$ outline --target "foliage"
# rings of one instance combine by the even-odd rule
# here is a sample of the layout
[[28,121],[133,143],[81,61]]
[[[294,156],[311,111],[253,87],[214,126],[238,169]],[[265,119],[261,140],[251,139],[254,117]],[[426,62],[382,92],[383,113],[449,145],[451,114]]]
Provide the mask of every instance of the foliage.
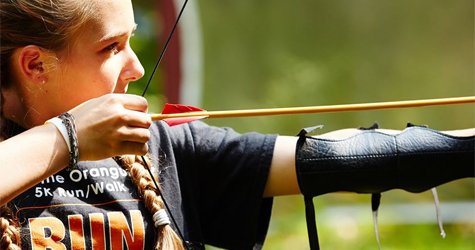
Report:
[[[474,95],[474,0],[442,1],[425,0],[413,1],[340,0],[336,1],[314,0],[221,1],[201,0],[198,5],[202,23],[205,64],[203,108],[210,110],[338,104],[450,97]],[[256,131],[265,133],[296,134],[302,127],[324,124],[323,132],[349,127],[368,126],[376,120],[384,128],[403,129],[406,123],[427,124],[439,130],[475,127],[475,114],[473,105],[459,105],[447,107],[438,107],[328,114],[209,120],[209,124],[232,127],[241,132]],[[385,226],[381,228],[383,249],[475,249],[474,225],[447,225],[448,239],[440,240],[435,224]],[[307,249],[307,241],[303,207],[299,197],[285,197],[277,199],[265,249]],[[140,93],[156,59],[160,31],[159,14],[153,11],[153,1],[135,1],[139,29],[133,43],[148,73],[140,83],[131,87],[132,93]],[[371,226],[364,224],[355,239],[340,239],[334,228],[323,226],[319,228],[323,249],[377,249]],[[441,191],[442,201],[455,199],[474,200],[474,182],[470,180],[444,185]],[[167,100],[161,93],[161,72],[159,72],[147,97],[151,102],[151,110],[159,111],[161,104]],[[317,207],[346,201],[361,202],[362,196],[354,195],[344,197],[330,195],[319,198]],[[384,202],[416,202],[422,196],[412,196],[402,192],[395,192]]]

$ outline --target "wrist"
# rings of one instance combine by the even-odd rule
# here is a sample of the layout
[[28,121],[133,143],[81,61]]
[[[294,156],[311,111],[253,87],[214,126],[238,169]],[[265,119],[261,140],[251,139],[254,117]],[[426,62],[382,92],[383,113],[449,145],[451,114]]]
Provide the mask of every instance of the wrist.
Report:
[[71,145],[69,140],[67,128],[63,124],[61,119],[57,117],[55,117],[46,121],[45,124],[50,124],[54,126],[60,134],[67,146],[68,152],[71,152]]
[[66,112],[62,114],[57,117],[51,118],[44,123],[49,123],[54,125],[60,133],[68,148],[69,152],[69,164],[68,169],[70,170],[75,169],[79,160],[79,153],[77,133],[76,131],[74,117],[70,114]]

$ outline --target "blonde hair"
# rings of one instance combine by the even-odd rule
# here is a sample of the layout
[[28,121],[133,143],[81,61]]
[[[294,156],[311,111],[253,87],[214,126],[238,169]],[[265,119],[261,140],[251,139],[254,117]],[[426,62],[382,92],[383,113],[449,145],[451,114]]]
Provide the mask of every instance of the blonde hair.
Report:
[[[153,178],[144,167],[144,164],[141,157],[137,156],[123,156],[115,158],[119,165],[127,171],[129,172],[132,180],[137,187],[144,200],[146,206],[151,213],[154,214],[161,209],[165,209],[164,202],[159,191],[154,185],[152,178]],[[156,230],[156,238],[161,240],[156,241],[155,249],[184,249],[179,236],[172,230],[171,226],[166,224],[158,227]],[[151,166],[149,158],[143,158],[147,161],[147,165]]]
[[[1,22],[0,29],[1,34],[0,47],[0,82],[0,88],[8,88],[14,81],[10,68],[11,57],[14,50],[29,45],[35,45],[53,51],[57,51],[67,48],[69,42],[73,42],[73,37],[90,21],[94,19],[94,1],[74,0],[1,0],[0,5],[0,18]],[[145,169],[141,157],[131,156],[123,156],[116,159],[120,166],[128,172],[143,199],[148,210],[153,214],[160,209],[164,208],[164,204],[159,192],[154,186],[152,178]],[[17,250],[21,247],[20,225],[11,208],[11,204],[0,207],[0,249]],[[155,249],[183,249],[183,244],[178,236],[168,224],[156,228],[156,242]],[[3,98],[0,94],[0,141],[18,133],[18,129],[9,129],[8,126],[15,126],[12,122],[5,119],[3,115]]]

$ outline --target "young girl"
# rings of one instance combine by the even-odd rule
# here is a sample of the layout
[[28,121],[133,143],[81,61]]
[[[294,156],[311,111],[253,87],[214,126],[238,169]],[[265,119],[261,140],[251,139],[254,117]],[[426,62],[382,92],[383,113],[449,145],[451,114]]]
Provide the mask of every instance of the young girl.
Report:
[[[367,193],[375,193],[395,188],[418,192],[455,179],[473,176],[474,129],[443,133],[415,126],[402,132],[387,130],[341,130],[314,138],[267,135],[255,133],[239,134],[229,129],[211,127],[199,121],[172,127],[162,122],[153,122],[147,113],[147,101],[142,97],[125,94],[128,84],[142,77],[144,70],[130,46],[129,41],[136,27],[130,0],[1,0],[1,58],[0,215],[1,249],[149,249],[202,249],[205,243],[225,248],[247,249],[262,246],[269,221],[273,196],[300,193],[310,196],[342,190]],[[149,165],[159,188],[147,170]]]

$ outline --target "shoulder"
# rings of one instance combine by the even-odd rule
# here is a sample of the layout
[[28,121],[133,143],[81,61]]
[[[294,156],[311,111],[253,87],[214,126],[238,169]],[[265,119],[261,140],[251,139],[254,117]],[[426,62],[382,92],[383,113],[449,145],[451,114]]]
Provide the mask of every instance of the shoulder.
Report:
[[240,133],[229,127],[218,127],[209,125],[201,121],[192,122],[175,126],[169,126],[163,122],[155,122],[151,128],[152,137],[151,141],[163,146],[169,146],[175,149],[184,148],[187,150],[198,151],[212,151],[214,152],[219,149],[239,148],[256,149],[272,149],[277,135],[264,134],[255,132]]
[[203,138],[210,139],[222,139],[228,137],[236,137],[241,135],[233,129],[228,127],[218,127],[209,125],[204,122],[200,121],[195,121],[174,126],[170,126],[164,122],[158,121],[153,123],[150,129],[153,137],[157,137],[163,140],[164,139],[168,138],[172,140],[189,140],[198,141]]

